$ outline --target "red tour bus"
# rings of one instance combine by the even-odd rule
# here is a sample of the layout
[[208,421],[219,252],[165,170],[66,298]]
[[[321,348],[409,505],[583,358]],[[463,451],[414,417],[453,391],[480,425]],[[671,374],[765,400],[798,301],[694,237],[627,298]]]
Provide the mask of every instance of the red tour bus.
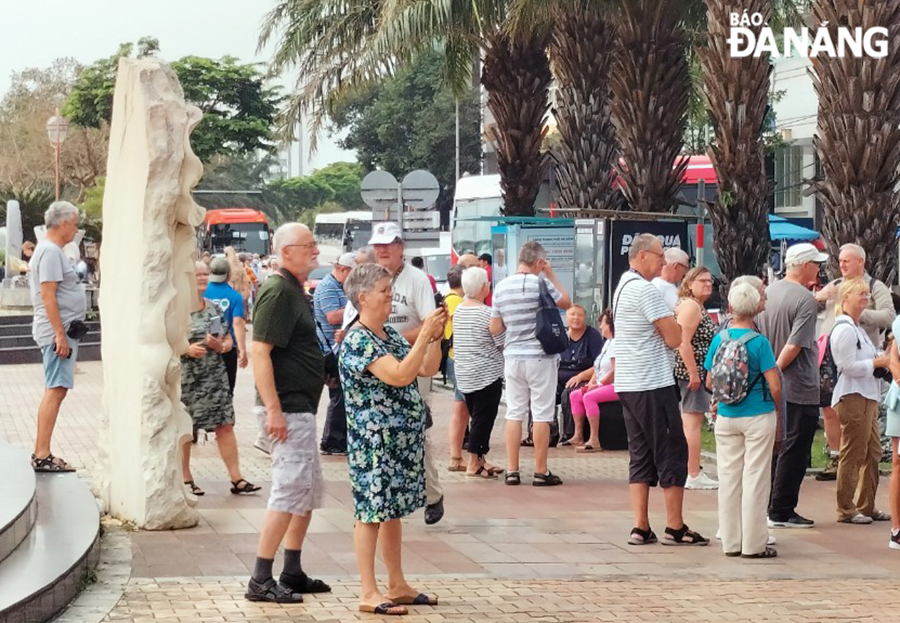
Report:
[[225,247],[232,246],[235,250],[267,256],[271,254],[271,233],[267,218],[262,212],[249,208],[208,209],[203,223],[197,231],[198,245],[201,252],[208,251],[213,254],[223,252]]

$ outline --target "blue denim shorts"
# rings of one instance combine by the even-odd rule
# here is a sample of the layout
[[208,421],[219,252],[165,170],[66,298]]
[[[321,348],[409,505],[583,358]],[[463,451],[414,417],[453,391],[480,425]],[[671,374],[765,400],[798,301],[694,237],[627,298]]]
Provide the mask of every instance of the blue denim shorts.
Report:
[[61,359],[55,352],[55,344],[41,347],[45,380],[45,388],[49,389],[56,388],[61,388],[72,389],[74,386],[74,374],[77,357],[79,341],[67,337],[68,343],[72,352],[68,359]]
[[459,401],[464,402],[465,398],[461,391],[458,388],[455,372],[455,361],[451,358],[447,358],[446,373],[448,381],[452,382],[454,394],[454,401]]

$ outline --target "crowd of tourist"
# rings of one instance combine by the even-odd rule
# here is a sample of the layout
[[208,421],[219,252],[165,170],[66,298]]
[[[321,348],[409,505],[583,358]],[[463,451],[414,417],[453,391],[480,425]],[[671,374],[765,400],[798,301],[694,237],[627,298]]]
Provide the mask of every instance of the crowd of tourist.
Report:
[[[817,290],[818,274],[828,256],[806,242],[789,247],[783,261],[785,276],[767,286],[756,276],[742,276],[729,283],[726,311],[716,320],[706,307],[715,287],[711,271],[648,233],[636,236],[629,250],[629,267],[614,285],[609,307],[595,318],[572,301],[539,242],[528,241],[519,249],[515,273],[492,266],[491,255],[463,255],[447,275],[447,296],[440,296],[425,271],[406,261],[403,231],[394,223],[375,223],[369,247],[339,257],[310,298],[303,287],[320,253],[307,227],[292,222],[274,232],[275,257],[264,260],[228,249],[222,258],[203,257],[195,266],[197,290],[192,303],[188,347],[182,358],[182,400],[198,435],[213,432],[235,496],[260,490],[242,476],[233,425],[236,372],[251,363],[261,432],[256,446],[272,455],[272,483],[247,599],[283,603],[301,603],[304,594],[331,590],[302,569],[301,552],[312,514],[325,495],[319,454],[346,455],[355,522],[354,545],[360,578],[359,610],[385,615],[406,615],[408,605],[436,605],[438,599],[410,586],[401,563],[402,519],[424,508],[425,524],[439,523],[445,511],[430,403],[431,383],[443,360],[454,401],[448,431],[449,468],[473,480],[551,487],[564,483],[550,468],[550,448],[570,446],[578,453],[603,452],[602,435],[618,417],[627,432],[629,494],[633,516],[629,545],[705,546],[711,541],[685,523],[685,489],[718,489],[718,537],[725,556],[760,559],[777,557],[771,528],[810,528],[815,521],[800,514],[800,496],[822,410],[830,460],[822,479],[835,478],[835,519],[848,525],[892,521],[889,547],[900,550],[900,383],[900,352],[884,331],[900,327],[887,286],[865,273],[865,251],[855,243],[840,247],[840,278]],[[37,471],[69,471],[72,467],[49,451],[59,405],[72,385],[85,293],[61,249],[77,231],[78,211],[57,202],[46,213],[48,236],[35,249],[31,267],[35,314],[34,335],[43,352],[46,385],[32,462]],[[879,412],[883,403],[893,452],[889,513],[875,507],[882,447]],[[714,421],[718,482],[701,468],[701,437],[708,418]],[[505,396],[505,467],[490,463],[491,438]],[[652,487],[662,488],[666,524],[659,537],[650,526],[649,499]],[[550,348],[543,314],[549,309],[565,321],[565,348]],[[191,442],[183,446],[183,480],[190,494],[205,494],[191,473]],[[315,415],[325,386],[329,394],[322,438],[317,439]],[[519,457],[522,445],[533,446],[534,472],[523,475]],[[379,543],[388,578],[383,591],[375,576],[375,555]],[[283,543],[284,567],[276,580],[272,564]],[[817,316],[824,311],[825,325],[817,329]],[[246,343],[252,309],[252,343]]]

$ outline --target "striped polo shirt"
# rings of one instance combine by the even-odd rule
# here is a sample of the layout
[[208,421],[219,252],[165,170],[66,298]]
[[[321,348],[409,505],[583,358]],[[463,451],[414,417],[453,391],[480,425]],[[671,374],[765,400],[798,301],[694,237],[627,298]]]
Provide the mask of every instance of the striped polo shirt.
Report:
[[[492,316],[501,318],[506,328],[504,354],[506,359],[528,359],[557,358],[559,355],[547,355],[536,337],[536,318],[540,308],[539,299],[539,277],[532,274],[517,273],[498,283],[493,293]],[[541,276],[555,302],[563,296],[548,279]]]

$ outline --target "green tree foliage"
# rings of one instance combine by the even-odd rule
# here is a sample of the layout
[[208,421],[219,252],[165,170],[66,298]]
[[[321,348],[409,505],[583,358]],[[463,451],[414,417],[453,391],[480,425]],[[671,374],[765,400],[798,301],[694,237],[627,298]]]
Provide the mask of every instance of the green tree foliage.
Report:
[[[171,64],[181,83],[187,100],[200,108],[205,115],[191,137],[193,149],[201,160],[208,163],[215,155],[231,155],[249,153],[259,150],[270,151],[274,149],[272,129],[278,109],[282,99],[277,88],[267,88],[264,83],[264,75],[256,64],[240,64],[234,57],[227,56],[217,60],[189,55]],[[135,46],[123,43],[115,55],[98,61],[82,70],[67,99],[63,113],[73,124],[84,127],[98,128],[111,120],[112,102],[119,59],[135,54]],[[159,48],[157,40],[143,37],[138,43],[136,54],[140,57],[155,54]]]
[[313,176],[318,178],[325,182],[333,191],[333,202],[345,210],[363,210],[368,209],[360,196],[361,188],[361,181],[364,176],[363,168],[358,163],[342,162],[335,162],[314,172]]
[[[347,137],[339,142],[342,148],[356,150],[359,163],[366,172],[379,168],[389,171],[399,178],[414,169],[427,169],[436,176],[443,188],[439,204],[446,206],[450,200],[455,183],[455,98],[441,83],[444,56],[436,50],[419,55],[413,64],[399,72],[397,76],[350,96],[334,109],[333,120],[336,128],[349,130]],[[478,173],[482,156],[481,147],[479,99],[476,90],[470,90],[460,102],[460,172]]]
[[291,178],[273,181],[266,185],[263,196],[265,202],[279,206],[282,213],[296,219],[306,212],[311,212],[314,220],[315,213],[324,212],[343,211],[365,207],[360,198],[361,167],[355,163],[337,162],[315,171],[309,176]]

